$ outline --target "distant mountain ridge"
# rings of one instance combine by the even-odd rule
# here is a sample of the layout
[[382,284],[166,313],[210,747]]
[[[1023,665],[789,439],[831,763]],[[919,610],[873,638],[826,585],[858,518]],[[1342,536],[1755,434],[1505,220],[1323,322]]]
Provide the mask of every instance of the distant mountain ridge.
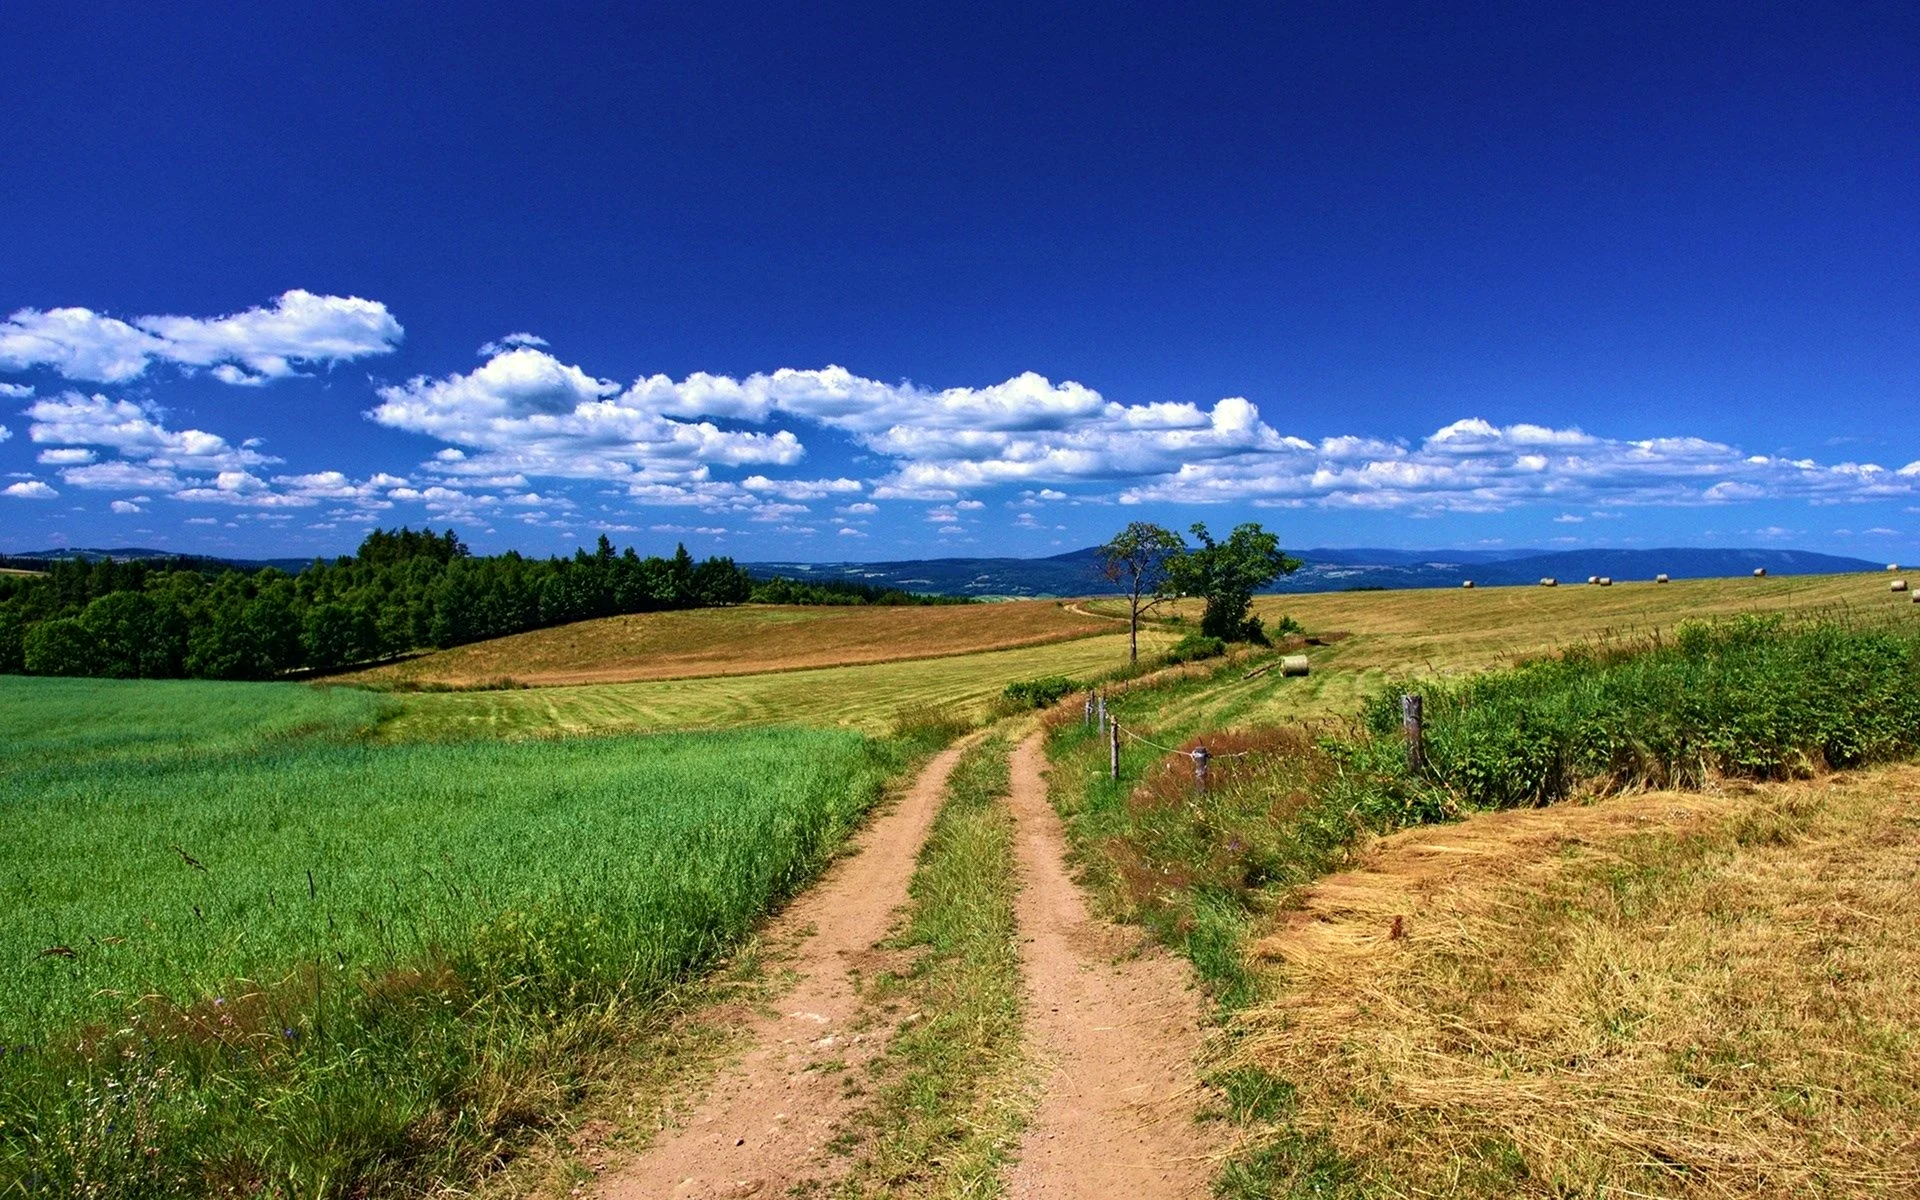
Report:
[[[1523,548],[1506,550],[1319,548],[1289,551],[1306,564],[1271,589],[1283,593],[1320,592],[1370,588],[1457,587],[1468,578],[1480,586],[1532,584],[1545,576],[1576,583],[1591,575],[1607,575],[1624,582],[1665,573],[1674,579],[1749,575],[1758,567],[1778,575],[1847,573],[1880,569],[1884,563],[1807,551],[1745,548],[1592,549],[1557,551]],[[739,564],[758,578],[782,575],[799,580],[849,580],[938,594],[1028,597],[1086,595],[1112,590],[1100,573],[1095,547],[1040,558],[956,557],[868,562],[805,563],[788,561],[747,562]],[[228,559],[137,547],[107,549],[69,548],[0,556],[8,560],[187,558],[228,564],[246,571],[272,566],[294,573],[308,566],[313,558]]]
[[[1469,578],[1481,586],[1532,584],[1545,576],[1571,582],[1602,574],[1624,582],[1665,573],[1675,579],[1750,575],[1757,567],[1779,575],[1852,573],[1879,569],[1884,563],[1799,550],[1674,548],[1543,551],[1538,549],[1405,551],[1368,548],[1313,548],[1288,552],[1306,564],[1271,588],[1280,593],[1324,592],[1362,588],[1417,588],[1456,587]],[[1112,590],[1099,571],[1094,547],[1043,558],[947,558],[860,563],[753,562],[740,564],[756,576],[783,575],[800,579],[846,579],[944,594],[1030,597],[1080,595]]]
[[118,548],[56,548],[43,550],[0,554],[0,560],[52,562],[75,560],[90,562],[109,560],[125,562],[161,559],[182,559],[194,562],[218,563],[249,571],[263,569],[270,566],[291,573],[296,573],[311,564],[313,556],[263,559],[244,559],[144,547],[122,547]]

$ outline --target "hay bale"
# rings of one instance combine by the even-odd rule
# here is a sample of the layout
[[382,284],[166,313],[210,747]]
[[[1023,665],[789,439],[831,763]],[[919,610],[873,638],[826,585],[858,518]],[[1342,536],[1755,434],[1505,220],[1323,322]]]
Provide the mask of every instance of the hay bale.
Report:
[[1890,590],[1896,593],[1908,591],[1908,581],[1904,578],[1898,578],[1891,581],[1890,586]]
[[1470,580],[1464,580],[1461,585],[1463,589],[1471,589],[1475,586],[1474,581],[1469,579]]
[[1753,577],[1758,578],[1764,578],[1767,574],[1767,569],[1763,567],[1756,567],[1753,572]]
[[1610,587],[1613,582],[1612,578],[1607,576],[1600,576],[1596,581],[1599,587]]
[[1281,675],[1286,676],[1305,676],[1309,675],[1310,665],[1308,657],[1304,655],[1290,655],[1283,658],[1281,662]]
[[1664,584],[1670,582],[1668,574],[1664,573],[1660,573],[1655,576],[1654,582],[1658,584]]
[[1557,587],[1557,580],[1552,577],[1544,577],[1539,580],[1539,585],[1543,587]]
[[1590,575],[1587,580],[1588,585],[1598,585],[1600,576],[1595,575]]
[[1885,569],[1889,572],[1896,572],[1899,568],[1899,564],[1895,563],[1888,563]]

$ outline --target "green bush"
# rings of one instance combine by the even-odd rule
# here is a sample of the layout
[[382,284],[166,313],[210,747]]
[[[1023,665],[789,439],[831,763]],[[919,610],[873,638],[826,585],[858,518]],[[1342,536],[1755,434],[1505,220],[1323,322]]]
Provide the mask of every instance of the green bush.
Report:
[[1046,708],[1079,688],[1075,681],[1063,676],[1048,676],[1030,680],[1020,681],[1007,685],[1002,697],[1011,704],[1019,707]]
[[[1717,774],[1774,780],[1904,756],[1920,750],[1920,641],[1900,633],[1825,625],[1789,628],[1776,618],[1751,617],[1683,626],[1674,640],[1624,648],[1587,648],[1510,670],[1424,688],[1427,762],[1433,779],[1476,808],[1550,803],[1583,786],[1698,786]],[[1398,689],[1389,689],[1369,701],[1367,724],[1382,735],[1400,728]]]
[[1169,664],[1178,664],[1217,657],[1225,653],[1226,644],[1222,639],[1200,633],[1188,633],[1164,656]]

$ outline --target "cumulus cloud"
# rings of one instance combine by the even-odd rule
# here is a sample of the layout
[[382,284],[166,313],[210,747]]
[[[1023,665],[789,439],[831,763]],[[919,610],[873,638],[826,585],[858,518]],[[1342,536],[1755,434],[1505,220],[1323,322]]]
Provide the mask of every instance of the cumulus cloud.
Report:
[[0,495],[24,499],[53,499],[60,493],[42,480],[30,480],[13,483],[0,490]]
[[[1019,509],[1082,497],[1200,504],[1221,502],[1444,511],[1496,511],[1524,504],[1717,504],[1786,496],[1823,502],[1909,495],[1920,489],[1920,461],[1894,472],[1872,464],[1831,464],[1747,454],[1725,443],[1686,437],[1615,439],[1543,424],[1496,425],[1475,417],[1452,422],[1416,443],[1354,434],[1310,440],[1281,433],[1246,398],[1226,397],[1207,407],[1187,402],[1117,404],[1082,384],[1025,373],[993,386],[935,389],[863,378],[839,366],[748,375],[645,376],[626,387],[556,359],[531,340],[510,338],[488,345],[493,355],[476,371],[384,389],[374,420],[449,441],[431,466],[450,477],[551,476],[620,480],[635,501],[781,517],[783,507],[842,494],[936,503],[935,524],[978,504],[968,493],[1003,485],[1020,485]],[[792,421],[835,431],[887,463],[873,479],[781,479],[758,471],[737,483],[713,477],[711,468],[793,464],[804,451],[792,429],[740,430]]]
[[113,500],[110,505],[110,510],[117,514],[136,514],[144,511],[140,505],[129,500]]
[[70,380],[120,384],[142,376],[155,361],[190,368],[210,368],[214,377],[234,385],[257,385],[296,374],[303,365],[329,365],[393,351],[405,332],[381,302],[292,289],[265,306],[217,318],[156,315],[125,321],[84,308],[20,309],[0,324],[0,370],[50,369]]
[[12,399],[24,399],[32,396],[35,390],[32,386],[8,383],[0,383],[0,397]]
[[659,483],[706,481],[711,466],[790,465],[801,458],[803,450],[794,434],[723,430],[711,421],[677,421],[614,382],[599,379],[530,345],[502,350],[473,372],[432,379],[421,377],[380,390],[381,403],[368,416],[384,426],[430,435],[461,451],[460,457],[440,456],[440,469],[475,474],[511,472],[537,476]]
[[1452,422],[1415,445],[1356,437],[1328,438],[1314,444],[1291,438],[1282,448],[1185,464],[1163,478],[1136,483],[1121,491],[1121,502],[1221,502],[1494,513],[1529,503],[1629,505],[1721,504],[1763,499],[1803,499],[1818,503],[1876,499],[1913,493],[1916,481],[1873,464],[1830,464],[1747,453],[1725,443],[1690,437],[1618,439],[1530,424],[1497,427],[1479,418]]
[[510,333],[495,341],[489,341],[480,347],[478,353],[483,357],[493,356],[518,347],[546,347],[550,344],[544,339],[527,332]]
[[241,469],[280,461],[247,446],[233,446],[221,436],[197,429],[168,430],[156,406],[69,391],[57,397],[37,401],[25,410],[32,423],[28,436],[37,444],[57,446],[103,446],[161,467],[190,470]]

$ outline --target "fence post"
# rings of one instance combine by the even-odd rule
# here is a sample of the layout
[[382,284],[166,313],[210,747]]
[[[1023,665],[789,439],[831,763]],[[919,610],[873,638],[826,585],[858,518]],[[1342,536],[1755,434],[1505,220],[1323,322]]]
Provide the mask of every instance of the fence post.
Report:
[[1423,738],[1423,711],[1422,696],[1405,694],[1401,698],[1401,705],[1409,768],[1416,773],[1424,771],[1425,765]]
[[1116,781],[1120,778],[1119,768],[1120,762],[1120,733],[1117,720],[1110,718],[1108,722],[1109,740],[1110,778]]
[[1202,744],[1190,752],[1194,763],[1196,794],[1204,795],[1208,791],[1209,781],[1208,775],[1210,754]]
[[1108,716],[1104,692],[1097,697],[1097,704],[1098,728],[1104,730],[1108,722]]
[[1090,692],[1085,700],[1083,718],[1083,727],[1090,727],[1093,721],[1094,703],[1093,697]]

